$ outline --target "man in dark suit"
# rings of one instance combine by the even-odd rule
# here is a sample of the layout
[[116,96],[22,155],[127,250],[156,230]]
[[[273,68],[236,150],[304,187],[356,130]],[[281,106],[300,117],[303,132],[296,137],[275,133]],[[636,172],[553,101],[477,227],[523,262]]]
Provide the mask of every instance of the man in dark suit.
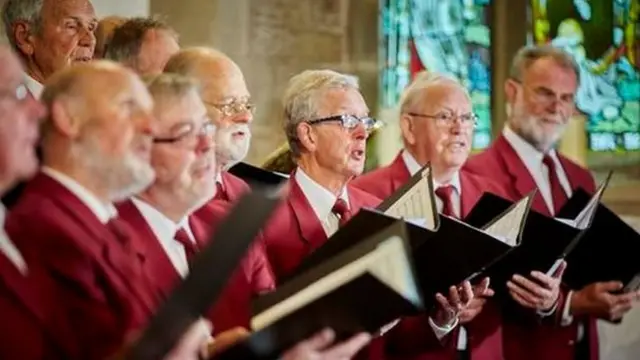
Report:
[[134,73],[108,61],[77,65],[63,70],[51,78],[42,96],[49,113],[42,127],[43,168],[26,186],[25,192],[7,218],[7,232],[18,245],[33,251],[54,280],[64,306],[63,311],[69,314],[82,358],[102,358],[115,352],[128,334],[143,325],[154,310],[158,300],[152,291],[151,284],[137,265],[140,254],[131,247],[129,230],[118,221],[113,202],[127,197],[147,187],[156,175],[149,163],[152,136],[152,101],[144,85]]
[[[200,98],[197,85],[194,80],[175,74],[162,74],[150,80],[147,85],[155,103],[154,112],[158,131],[152,148],[151,163],[157,174],[153,184],[138,195],[118,205],[119,214],[136,232],[136,248],[140,248],[145,256],[143,268],[158,286],[159,293],[164,297],[172,290],[177,281],[188,273],[190,259],[208,242],[212,225],[211,218],[201,219],[191,213],[214,197],[216,166],[214,147],[215,126],[208,119],[205,107]],[[275,283],[261,243],[257,242],[239,267],[221,298],[213,309],[210,317],[216,334],[238,326],[249,328],[251,313],[250,301],[255,296],[274,289]],[[225,202],[219,202],[221,206],[209,205],[214,219],[222,219],[228,209]]]
[[[437,74],[420,73],[403,94],[400,103],[400,125],[405,147],[391,164],[356,178],[353,185],[382,198],[388,197],[405,183],[426,164],[430,163],[436,190],[436,199],[439,212],[463,220],[485,191],[506,196],[500,187],[489,179],[461,170],[470,153],[473,130],[476,120],[468,93],[456,80]],[[424,359],[456,359],[460,357],[481,360],[502,359],[502,317],[498,304],[486,299],[493,291],[486,289],[478,289],[479,295],[458,319],[462,326],[445,338],[444,324],[439,324],[425,316],[406,319],[386,335],[388,355],[409,356],[419,356]],[[544,276],[543,280],[548,284],[548,288],[533,289],[546,291],[548,298],[535,298],[545,305],[540,309],[552,308],[558,295],[559,279]],[[423,340],[434,330],[444,345],[434,349]],[[524,284],[519,286],[524,292]]]
[[246,85],[243,73],[236,63],[223,53],[209,48],[198,47],[194,48],[182,49],[169,60],[165,68],[165,72],[174,73],[192,77],[200,80],[202,84],[202,98],[207,108],[208,116],[216,126],[216,156],[220,171],[216,181],[217,190],[215,200],[234,202],[245,192],[250,190],[247,183],[226,171],[234,165],[244,160],[248,153],[251,139],[251,126],[255,106],[251,101],[251,97]]
[[[554,148],[564,131],[575,108],[574,100],[579,80],[579,69],[570,55],[558,49],[548,46],[522,48],[514,58],[509,78],[504,85],[508,101],[508,120],[503,132],[486,151],[471,158],[465,165],[467,170],[490,178],[497,182],[514,197],[520,197],[536,189],[533,209],[551,217],[562,207],[575,189],[580,188],[592,193],[595,187],[593,178],[588,171],[557,152]],[[555,326],[539,325],[508,324],[505,331],[505,355],[507,359],[598,359],[598,340],[595,317],[611,320],[619,319],[630,309],[638,294],[613,294],[622,288],[622,283],[614,282],[592,284],[568,293],[556,312],[559,324]]]

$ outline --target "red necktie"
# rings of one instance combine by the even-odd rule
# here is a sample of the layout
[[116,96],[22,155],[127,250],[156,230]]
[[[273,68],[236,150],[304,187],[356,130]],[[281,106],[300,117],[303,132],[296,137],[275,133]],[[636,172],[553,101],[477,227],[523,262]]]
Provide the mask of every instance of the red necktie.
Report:
[[446,185],[438,188],[435,192],[436,196],[440,198],[443,203],[442,214],[446,216],[454,217],[458,218],[455,214],[453,205],[452,200],[452,195],[455,188],[451,185]]
[[186,258],[189,263],[192,261],[198,250],[196,245],[191,239],[187,233],[184,228],[180,228],[175,232],[174,239],[184,247]]
[[334,214],[338,216],[339,220],[339,226],[341,227],[342,226],[348,221],[352,214],[345,200],[338,198],[335,203],[331,210]]
[[216,193],[214,197],[215,200],[218,200],[229,201],[225,188],[223,184],[219,182],[216,182]]
[[548,177],[551,193],[554,212],[554,215],[560,210],[567,200],[567,195],[561,185],[557,173],[555,163],[551,157],[547,153],[543,158],[543,162],[548,170]]

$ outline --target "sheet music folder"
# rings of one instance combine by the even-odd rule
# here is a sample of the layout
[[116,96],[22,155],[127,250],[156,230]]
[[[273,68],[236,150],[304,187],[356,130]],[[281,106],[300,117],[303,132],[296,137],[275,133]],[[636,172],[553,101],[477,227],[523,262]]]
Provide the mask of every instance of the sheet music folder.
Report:
[[[327,326],[336,332],[338,339],[345,339],[361,331],[374,333],[381,327],[397,318],[398,314],[423,310],[423,306],[411,262],[405,225],[400,221],[394,221],[390,226],[325,262],[302,273],[283,284],[269,297],[268,304],[255,305],[263,310],[256,312],[251,322],[254,333],[245,341],[224,352],[218,359],[275,359],[285,350]],[[265,302],[265,298],[257,298],[256,303]]]
[[[573,226],[567,222],[552,218],[532,210],[528,212],[520,244],[512,250],[483,270],[483,275],[491,277],[494,289],[498,295],[507,295],[506,282],[515,274],[528,275],[531,271],[536,270],[549,273],[553,272],[561,260],[566,259],[580,243],[586,233],[593,219],[593,214],[585,218],[582,226],[578,227]],[[482,227],[490,221],[494,214],[499,213],[513,204],[512,202],[490,193],[485,192],[464,221],[475,226]],[[601,190],[599,196],[603,195]]]
[[163,359],[189,327],[209,310],[226,286],[227,282],[263,226],[272,214],[280,199],[262,192],[256,191],[244,195],[234,206],[229,214],[220,224],[212,235],[213,240],[197,255],[192,264],[190,272],[165,301],[150,321],[138,340],[127,354],[126,359],[144,360]]
[[232,174],[240,178],[249,184],[252,189],[268,187],[276,187],[281,185],[288,179],[288,175],[266,170],[244,162],[240,162],[231,167],[228,171]]
[[[604,204],[598,203],[592,225],[575,250],[567,256],[568,265],[563,280],[574,289],[579,289],[591,283],[603,281],[621,281],[625,286],[624,291],[634,291],[640,289],[640,263],[637,258],[640,253],[640,234],[619,217]],[[567,218],[573,218],[589,203],[591,196],[582,189],[577,189],[564,207],[559,211],[559,216]]]

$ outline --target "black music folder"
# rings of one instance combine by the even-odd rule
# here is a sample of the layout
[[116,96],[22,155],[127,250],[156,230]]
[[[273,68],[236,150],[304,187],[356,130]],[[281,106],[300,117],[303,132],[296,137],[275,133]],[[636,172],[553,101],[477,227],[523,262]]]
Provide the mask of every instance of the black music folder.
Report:
[[[638,258],[640,251],[640,234],[611,210],[602,203],[596,203],[595,215],[591,226],[575,250],[567,257],[568,265],[563,279],[571,288],[579,289],[591,283],[603,281],[622,281],[625,285],[624,291],[634,291],[640,289],[640,262]],[[577,189],[567,203],[558,214],[561,217],[579,220],[580,214],[579,209],[588,209],[593,203],[593,199],[584,189]]]
[[396,220],[387,227],[336,256],[292,278],[266,297],[256,299],[254,316],[250,322],[254,333],[247,340],[234,346],[220,355],[216,359],[276,359],[282,352],[326,327],[331,328],[336,332],[338,340],[345,339],[361,331],[374,332],[397,318],[399,314],[419,312],[423,307],[410,256],[410,249],[404,222]]
[[244,180],[253,189],[257,189],[267,187],[278,187],[288,180],[289,176],[284,174],[263,169],[244,162],[240,162],[231,167],[228,172]]
[[[525,226],[521,235],[521,244],[484,269],[483,274],[492,278],[492,285],[498,296],[508,295],[506,283],[515,273],[527,277],[533,269],[551,274],[555,271],[562,260],[566,260],[581,242],[588,230],[593,220],[595,212],[592,207],[583,212],[579,222],[552,218],[532,210],[528,212]],[[490,193],[485,193],[464,221],[476,226],[483,227],[491,218],[495,214],[511,206],[512,202]],[[597,204],[607,184],[603,184],[592,198]]]
[[233,207],[230,213],[220,224],[212,235],[213,240],[195,257],[188,275],[170,295],[149,323],[138,340],[127,353],[126,359],[144,360],[161,359],[168,354],[188,328],[211,308],[225,287],[227,282],[263,226],[271,216],[280,199],[259,191],[255,191],[244,195]]

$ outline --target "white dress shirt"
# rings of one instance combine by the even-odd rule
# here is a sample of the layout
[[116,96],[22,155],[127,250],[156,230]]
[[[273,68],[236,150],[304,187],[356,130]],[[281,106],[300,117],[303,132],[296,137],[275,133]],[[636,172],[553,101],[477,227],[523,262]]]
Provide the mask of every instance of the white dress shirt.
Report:
[[44,85],[40,83],[27,74],[25,72],[24,77],[24,83],[27,88],[31,94],[35,99],[40,99],[42,93],[44,89]]
[[0,253],[4,254],[12,264],[14,264],[21,273],[25,275],[27,274],[28,268],[26,263],[23,257],[18,249],[13,242],[9,239],[8,235],[5,231],[4,227],[6,215],[6,209],[2,203],[0,203]]
[[[549,174],[548,167],[542,163],[544,154],[539,151],[513,131],[509,126],[505,126],[503,130],[503,135],[507,141],[514,149],[518,156],[522,160],[533,179],[551,214],[555,212],[554,208],[548,174]],[[568,198],[572,197],[572,191],[568,177],[561,164],[556,151],[552,149],[548,152],[556,167],[556,173],[561,186]],[[570,305],[573,292],[569,291],[567,295],[562,314],[562,325],[567,326],[572,323],[573,317],[570,313]],[[579,325],[578,334],[578,339],[581,339],[583,335],[583,329]]]
[[[459,174],[457,171],[449,184],[440,184],[434,181],[434,189],[447,185],[452,185],[454,189],[451,200],[453,208],[454,214],[459,217],[461,209],[460,199],[461,189]],[[403,150],[401,156],[405,165],[411,176],[415,175],[422,167],[407,150]],[[435,324],[431,318],[428,319],[429,323],[435,334],[438,339],[441,339],[454,329],[458,323],[457,319],[452,325],[445,327],[440,327]],[[467,337],[466,330],[461,325],[457,345],[457,349],[462,350],[466,349],[467,345]],[[444,205],[443,201],[438,197],[436,197],[436,203],[438,212],[442,212]]]
[[189,224],[188,217],[184,217],[180,222],[176,223],[167,217],[153,206],[142,200],[134,197],[132,201],[144,218],[167,255],[177,272],[184,278],[189,273],[189,266],[184,246],[174,239],[175,234],[179,229],[183,228],[191,241],[195,243],[195,238],[190,228]]
[[106,224],[113,218],[117,217],[118,213],[115,207],[112,203],[104,203],[87,189],[76,181],[68,176],[60,172],[48,167],[43,167],[42,172],[55,180],[76,196],[84,205],[88,207],[93,214],[97,217],[102,224]]
[[[295,178],[303,193],[307,199],[317,217],[320,221],[328,238],[337,231],[339,227],[339,217],[333,213],[332,209],[338,197],[312,179],[301,169],[298,167],[295,173]],[[345,201],[348,207],[350,208],[348,193],[345,185],[341,192],[339,198]]]

